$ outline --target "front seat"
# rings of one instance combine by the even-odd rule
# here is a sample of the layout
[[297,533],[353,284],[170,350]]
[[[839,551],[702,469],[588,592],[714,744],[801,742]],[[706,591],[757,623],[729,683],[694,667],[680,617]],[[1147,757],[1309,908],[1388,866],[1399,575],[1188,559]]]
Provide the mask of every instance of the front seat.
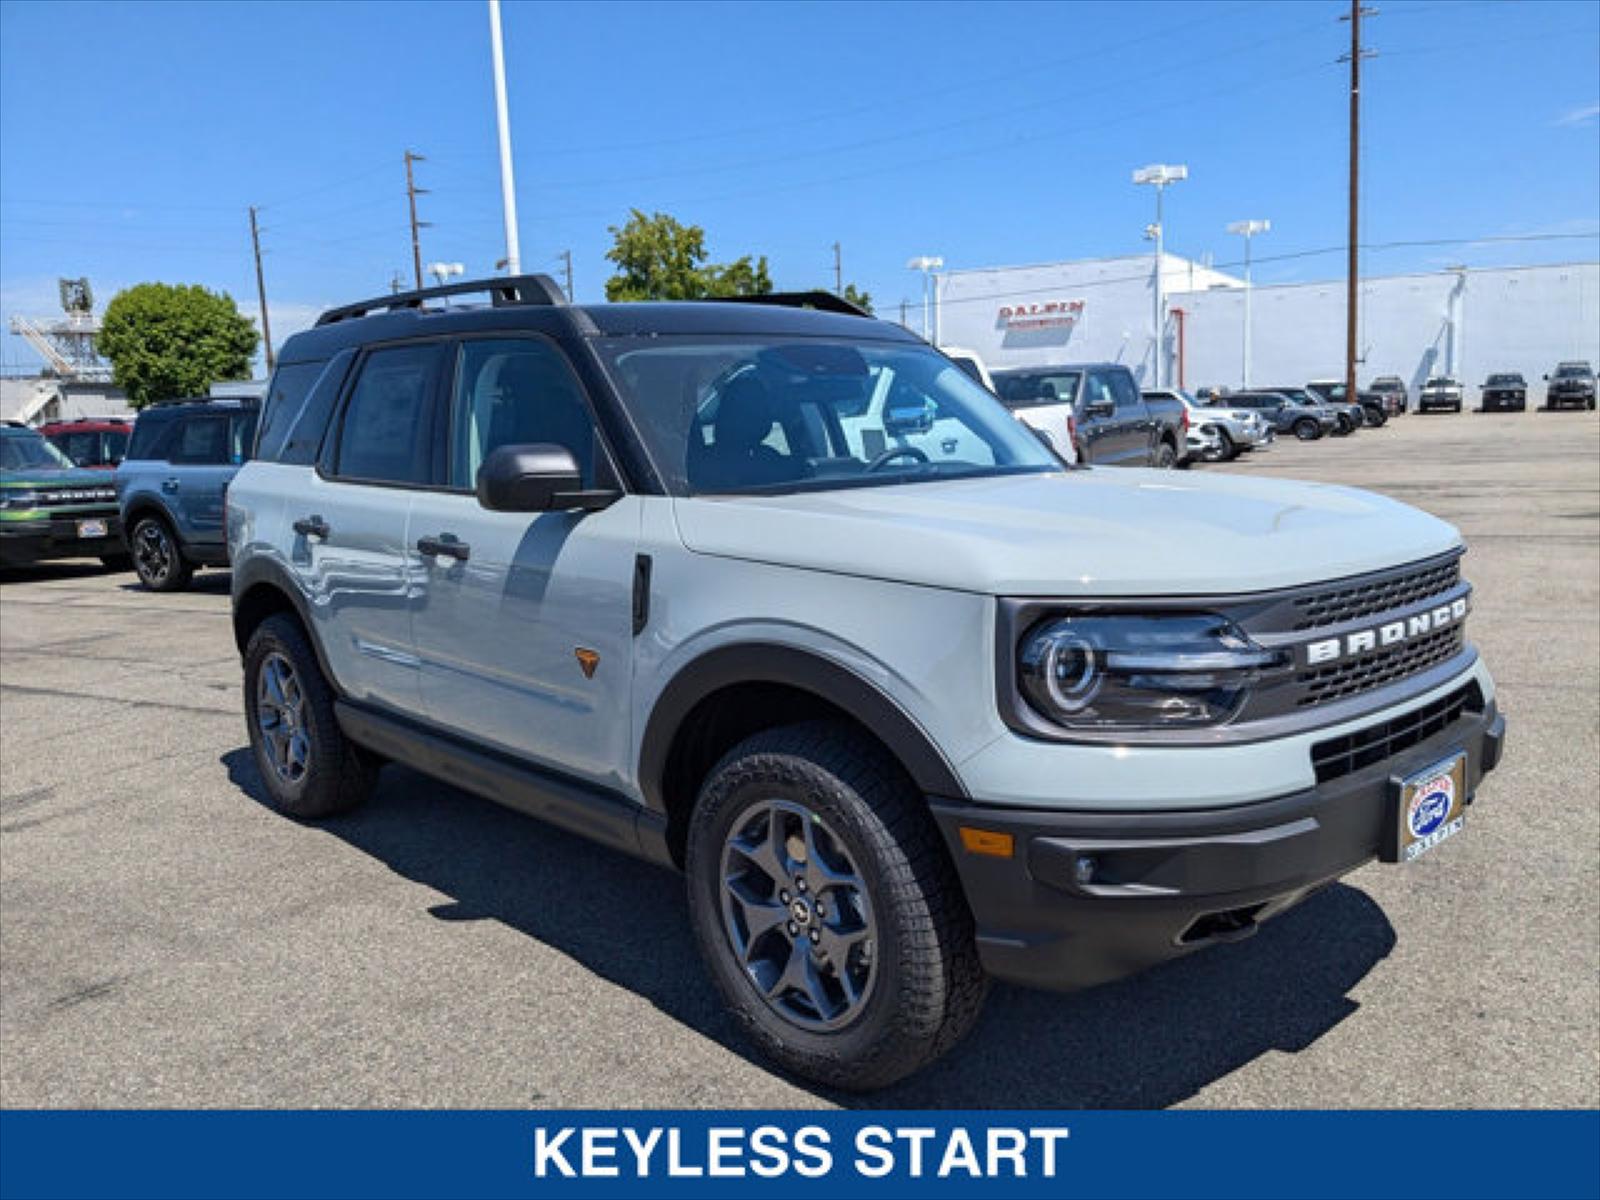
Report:
[[703,456],[696,456],[694,485],[709,490],[735,490],[741,487],[784,482],[795,477],[793,460],[765,443],[777,420],[776,407],[765,384],[753,374],[744,374],[732,381],[722,393],[714,426],[714,437]]

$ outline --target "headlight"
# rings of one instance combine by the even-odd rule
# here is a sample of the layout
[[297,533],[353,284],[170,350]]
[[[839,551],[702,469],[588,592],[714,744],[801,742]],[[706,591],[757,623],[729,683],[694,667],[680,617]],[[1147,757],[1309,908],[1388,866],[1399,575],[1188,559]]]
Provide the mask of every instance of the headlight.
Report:
[[1065,727],[1090,729],[1190,727],[1223,723],[1238,712],[1252,687],[1268,673],[1291,666],[1290,652],[1260,647],[1232,623],[1212,614],[1159,616],[1088,616],[1051,619],[1034,626],[1022,639],[1018,652],[1018,675],[1025,700],[1041,716]]
[[40,493],[30,490],[13,490],[0,493],[0,509],[30,509],[36,507],[41,498]]

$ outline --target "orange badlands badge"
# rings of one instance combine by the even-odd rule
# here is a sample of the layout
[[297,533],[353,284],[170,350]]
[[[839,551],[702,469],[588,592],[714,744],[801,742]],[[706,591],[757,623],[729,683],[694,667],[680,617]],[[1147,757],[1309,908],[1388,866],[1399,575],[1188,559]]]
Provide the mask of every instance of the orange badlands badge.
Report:
[[583,647],[578,647],[573,651],[585,678],[593,678],[600,660],[600,655],[594,650]]

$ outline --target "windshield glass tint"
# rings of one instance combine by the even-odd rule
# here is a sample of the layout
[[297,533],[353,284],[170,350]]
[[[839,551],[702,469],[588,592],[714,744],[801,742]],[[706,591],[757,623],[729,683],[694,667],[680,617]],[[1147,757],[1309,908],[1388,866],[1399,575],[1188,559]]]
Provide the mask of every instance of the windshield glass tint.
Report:
[[4,436],[0,441],[0,469],[12,471],[70,469],[74,464],[54,446],[41,435],[33,433]]
[[996,391],[1008,409],[1015,409],[1061,404],[1076,404],[1082,377],[1080,372],[1043,369],[997,373],[994,377]]
[[849,343],[805,339],[782,343],[733,337],[709,338],[608,339],[597,344],[658,468],[673,494],[719,494],[826,489],[1060,469],[1058,461],[986,391],[946,358],[924,346],[875,342]]

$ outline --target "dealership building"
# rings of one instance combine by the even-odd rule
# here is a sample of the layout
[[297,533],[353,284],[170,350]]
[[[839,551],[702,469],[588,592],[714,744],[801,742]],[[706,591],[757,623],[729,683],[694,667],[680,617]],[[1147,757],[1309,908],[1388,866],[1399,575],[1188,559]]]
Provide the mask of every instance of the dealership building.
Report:
[[[1451,374],[1474,386],[1492,372],[1518,371],[1533,384],[1563,359],[1600,360],[1600,262],[1512,268],[1453,268],[1433,273],[1362,279],[1359,292],[1358,379],[1363,385],[1379,375],[1397,375],[1414,388],[1432,374]],[[936,276],[932,318],[937,342],[976,351],[991,368],[1101,361],[1125,362],[1147,386],[1151,385],[1156,347],[1153,255],[953,271]],[[1162,258],[1164,380],[1171,384],[1236,388],[1246,384],[1246,312],[1250,319],[1248,383],[1268,386],[1344,377],[1347,289],[1344,281],[1250,286],[1241,278],[1170,253]]]

